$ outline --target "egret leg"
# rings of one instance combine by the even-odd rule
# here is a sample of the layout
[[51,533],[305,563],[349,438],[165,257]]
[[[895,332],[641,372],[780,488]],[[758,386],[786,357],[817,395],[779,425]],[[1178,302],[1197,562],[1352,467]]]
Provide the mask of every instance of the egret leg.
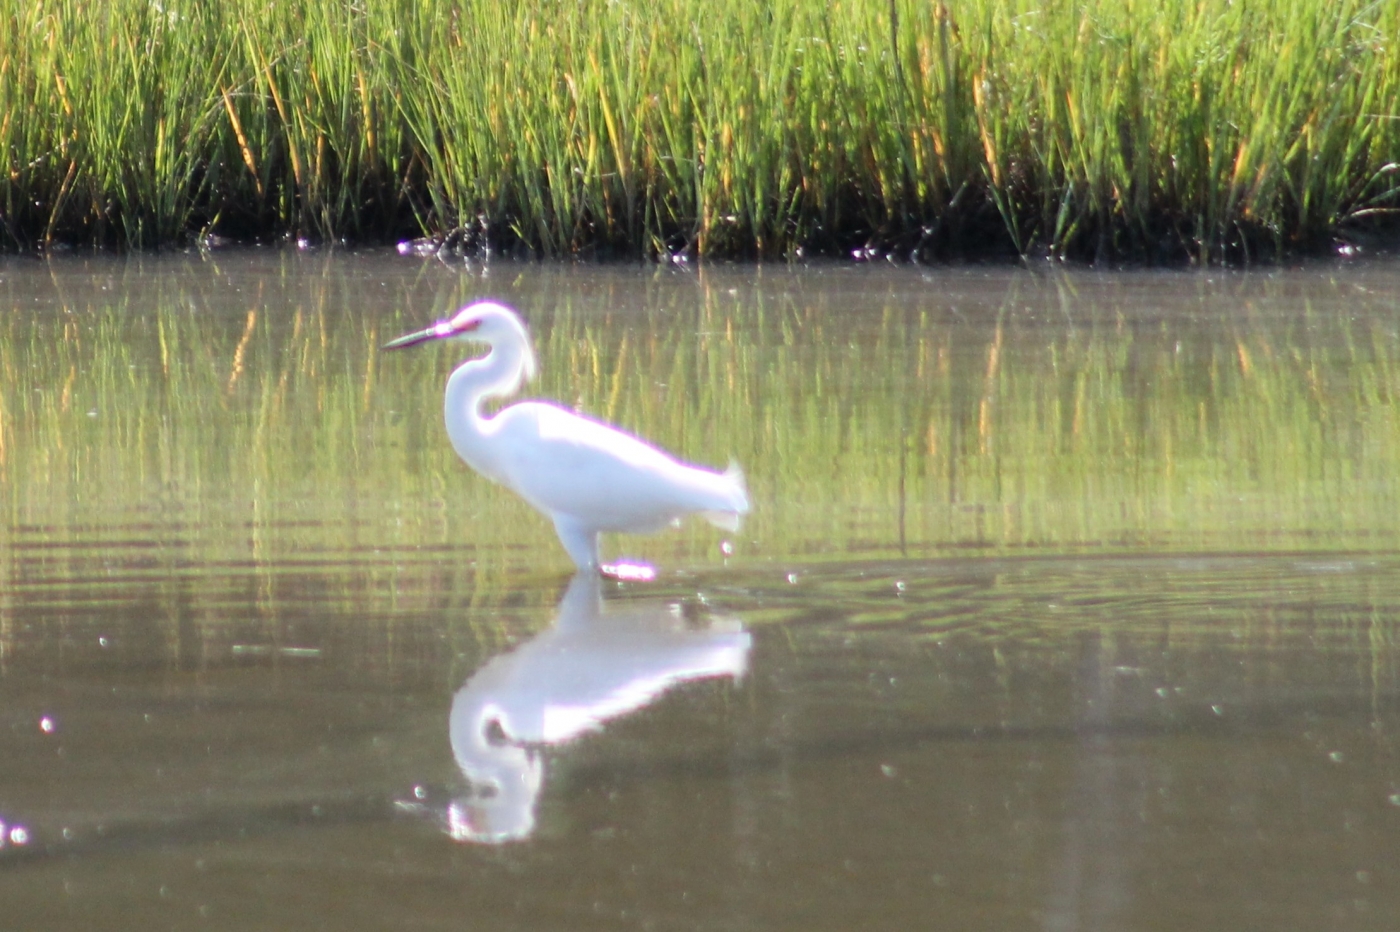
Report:
[[597,531],[584,527],[570,518],[561,516],[554,521],[557,534],[563,546],[579,570],[598,571],[600,567]]

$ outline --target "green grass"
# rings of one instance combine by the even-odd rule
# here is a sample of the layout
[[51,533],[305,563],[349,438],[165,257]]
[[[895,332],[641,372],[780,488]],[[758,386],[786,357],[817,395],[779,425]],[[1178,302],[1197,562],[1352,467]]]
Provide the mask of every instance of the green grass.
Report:
[[787,255],[860,249],[920,258],[1005,253],[1207,261],[1282,255],[1326,246],[1334,236],[1392,219],[1400,200],[1400,4],[1362,0],[970,0],[807,0],[774,8],[741,0],[585,0],[419,4],[400,0],[291,0],[285,3],[185,0],[0,0],[0,240],[11,249],[65,242],[147,247],[188,241],[208,232],[230,236],[376,240],[424,231],[468,230],[466,242],[564,255]]

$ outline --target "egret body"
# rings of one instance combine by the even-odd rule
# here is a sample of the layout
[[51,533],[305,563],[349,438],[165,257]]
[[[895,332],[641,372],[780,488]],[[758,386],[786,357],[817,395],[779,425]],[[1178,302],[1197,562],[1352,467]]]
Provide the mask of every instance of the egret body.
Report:
[[447,382],[444,406],[446,430],[456,453],[477,472],[511,489],[552,520],[561,542],[579,570],[608,571],[599,560],[598,535],[604,531],[652,533],[688,514],[699,514],[717,526],[733,531],[750,508],[743,477],[736,464],[723,473],[683,463],[628,433],[543,400],[519,402],[488,415],[481,410],[485,400],[509,396],[536,374],[536,363],[527,329],[513,310],[493,302],[478,302],[424,330],[402,336],[386,344],[384,349],[397,349],[439,339],[473,341],[489,346],[486,356],[468,360],[454,370]]

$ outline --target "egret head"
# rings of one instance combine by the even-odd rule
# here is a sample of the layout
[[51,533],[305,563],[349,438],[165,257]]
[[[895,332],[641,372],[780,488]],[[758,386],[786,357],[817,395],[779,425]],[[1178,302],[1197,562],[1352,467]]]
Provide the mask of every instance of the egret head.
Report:
[[527,381],[536,375],[536,364],[528,332],[519,316],[510,308],[494,302],[482,301],[465,306],[451,317],[440,321],[428,328],[401,336],[385,344],[382,349],[400,349],[435,340],[460,340],[484,343],[492,347],[521,354],[523,373]]

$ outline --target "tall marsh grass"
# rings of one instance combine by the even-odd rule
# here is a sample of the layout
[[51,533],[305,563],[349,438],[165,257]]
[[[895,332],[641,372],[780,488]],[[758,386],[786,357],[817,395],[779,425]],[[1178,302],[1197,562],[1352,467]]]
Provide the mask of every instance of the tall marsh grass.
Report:
[[1400,202],[1400,4],[1370,0],[813,0],[775,6],[735,0],[464,0],[426,5],[399,0],[290,0],[284,3],[186,0],[0,0],[0,242],[12,249],[69,241],[148,247],[215,235],[380,239],[418,232],[469,231],[468,244],[523,247],[549,255],[788,255],[833,250],[920,257],[991,252],[1210,261],[1311,250],[1350,230],[1392,218]]

